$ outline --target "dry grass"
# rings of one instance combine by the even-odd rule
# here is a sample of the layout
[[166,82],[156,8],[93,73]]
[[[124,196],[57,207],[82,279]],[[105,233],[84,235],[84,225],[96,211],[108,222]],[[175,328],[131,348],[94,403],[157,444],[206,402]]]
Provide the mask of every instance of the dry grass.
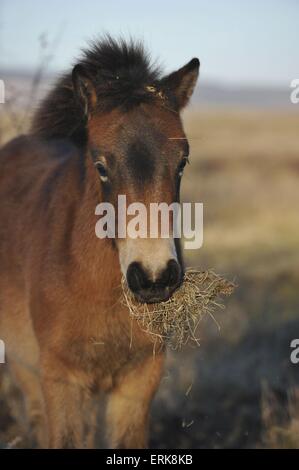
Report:
[[262,416],[264,428],[264,432],[262,438],[263,446],[266,448],[293,449],[299,449],[299,387],[293,387],[288,394],[288,403],[284,415],[287,415],[283,421],[285,422],[279,422],[277,415],[277,409],[279,409],[279,404],[276,398],[266,385],[264,385],[262,400]]
[[224,295],[230,295],[235,287],[233,283],[216,274],[212,271],[200,271],[193,269],[188,269],[185,273],[184,280],[182,284],[167,301],[149,305],[137,302],[127,285],[125,278],[122,279],[123,295],[123,302],[128,308],[132,316],[138,323],[142,329],[151,335],[154,341],[165,342],[174,349],[179,349],[190,340],[198,344],[200,344],[196,335],[199,323],[205,315],[209,314],[213,318],[213,314],[216,308],[220,308],[224,306],[219,302],[219,298]]
[[233,111],[224,110],[217,112],[206,111],[200,112],[187,112],[185,121],[191,149],[190,164],[186,168],[182,186],[183,200],[204,202],[204,243],[202,249],[197,252],[191,250],[186,253],[188,265],[195,266],[199,265],[204,269],[212,265],[219,271],[237,274],[245,272],[253,276],[262,274],[266,278],[281,270],[290,269],[296,270],[299,263],[299,222],[298,211],[299,189],[298,183],[299,167],[299,113]]

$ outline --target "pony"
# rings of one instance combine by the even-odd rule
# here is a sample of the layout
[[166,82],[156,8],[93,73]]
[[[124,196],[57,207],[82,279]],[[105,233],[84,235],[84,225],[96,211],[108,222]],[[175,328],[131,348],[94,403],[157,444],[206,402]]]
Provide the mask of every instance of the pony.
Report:
[[145,448],[148,444],[148,428],[150,405],[161,380],[166,348],[164,344],[153,354],[152,340],[135,322],[120,301],[122,275],[126,278],[129,287],[140,302],[159,302],[169,298],[182,281],[184,269],[179,242],[175,237],[98,239],[95,235],[95,206],[104,200],[114,205],[119,194],[126,195],[128,203],[141,202],[145,204],[179,201],[180,184],[189,149],[180,114],[193,92],[199,72],[199,60],[195,58],[175,72],[164,75],[151,62],[141,43],[106,36],[93,43],[86,49],[71,71],[61,77],[35,113],[30,133],[16,138],[0,151],[0,336],[5,343],[10,370],[24,396],[29,425],[37,446],[55,448],[81,448],[88,445],[86,441],[86,419],[89,415],[91,429],[94,414],[91,405],[102,392],[106,397],[105,427],[109,448]]

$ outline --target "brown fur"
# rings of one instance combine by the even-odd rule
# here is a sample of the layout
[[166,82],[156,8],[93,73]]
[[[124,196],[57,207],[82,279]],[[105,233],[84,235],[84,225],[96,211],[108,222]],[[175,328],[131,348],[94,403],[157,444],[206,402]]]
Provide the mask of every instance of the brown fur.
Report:
[[[138,448],[146,446],[150,402],[159,384],[163,366],[164,348],[153,354],[153,343],[129,316],[128,310],[119,303],[121,276],[117,245],[109,240],[97,240],[94,231],[96,219],[94,214],[95,206],[106,197],[88,147],[83,149],[67,140],[44,139],[36,136],[21,137],[9,143],[0,153],[0,297],[0,337],[5,341],[10,367],[24,394],[31,428],[34,432],[39,447],[85,447],[84,418],[91,396],[103,390],[107,395],[107,431],[110,447]],[[165,172],[161,176],[163,194],[170,200],[175,198],[174,173],[181,154],[181,141],[169,141],[170,136],[184,137],[178,113],[174,113],[154,102],[141,104],[138,110],[91,112],[88,119],[89,146],[112,151],[119,156],[118,164],[125,159],[125,151],[120,145],[120,128],[129,129],[127,136],[122,134],[122,144],[128,136],[135,138],[139,131],[136,123],[143,119],[154,136],[158,128],[161,139],[160,150],[164,155]],[[122,178],[113,193],[141,194],[139,186],[122,173]],[[143,201],[149,202],[152,186],[144,185]]]
[[[126,400],[117,402],[116,398],[124,388],[139,412],[147,414],[147,406],[131,371],[138,367],[138,378],[146,389],[146,394],[150,398],[157,384],[161,367],[160,354],[153,358],[152,345],[142,332],[130,321],[127,311],[119,305],[115,306],[120,295],[120,276],[117,253],[110,245],[101,247],[106,241],[98,240],[94,234],[94,208],[97,202],[94,197],[92,183],[86,188],[81,188],[74,155],[68,156],[67,165],[51,156],[47,160],[44,154],[49,152],[49,147],[25,137],[12,142],[1,152],[2,175],[0,187],[2,201],[1,218],[7,222],[1,226],[1,251],[0,274],[1,304],[0,326],[1,336],[5,342],[10,363],[27,398],[30,418],[37,416],[38,435],[42,437],[43,401],[41,397],[41,386],[47,403],[51,447],[70,446],[83,447],[81,413],[84,394],[103,389],[111,393],[111,402],[108,407],[114,423],[116,419],[121,430],[120,437],[112,424],[113,445],[137,447],[144,444],[145,438],[140,428],[132,437],[127,436],[126,427],[131,429],[134,416],[129,412]],[[67,173],[60,183],[57,177],[55,195],[47,208],[40,203],[45,185],[59,166],[63,172],[63,165],[68,166]],[[22,157],[15,161],[18,154]]]

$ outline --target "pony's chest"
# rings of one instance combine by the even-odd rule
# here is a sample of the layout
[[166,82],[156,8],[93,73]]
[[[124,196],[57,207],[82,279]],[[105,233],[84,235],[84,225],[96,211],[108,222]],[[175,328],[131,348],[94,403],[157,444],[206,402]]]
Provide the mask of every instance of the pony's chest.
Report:
[[108,388],[112,385],[114,378],[125,368],[132,367],[146,355],[152,354],[153,348],[153,344],[148,336],[143,333],[137,325],[124,317],[117,322],[115,317],[107,320],[87,331],[83,327],[82,335],[77,339],[72,341],[69,350],[69,360],[75,369],[82,371],[88,378],[88,382],[93,384],[103,389]]

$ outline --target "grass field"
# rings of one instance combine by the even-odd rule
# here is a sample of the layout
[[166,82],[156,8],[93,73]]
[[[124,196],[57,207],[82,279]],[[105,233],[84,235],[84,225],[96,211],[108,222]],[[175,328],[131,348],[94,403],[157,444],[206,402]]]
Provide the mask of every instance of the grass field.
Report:
[[[187,168],[183,188],[183,199],[204,202],[204,245],[198,252],[186,252],[187,264],[205,268],[210,267],[236,280],[239,287],[225,309],[216,315],[220,328],[208,317],[200,330],[201,348],[197,351],[187,350],[184,355],[175,354],[171,359],[170,373],[158,397],[155,418],[157,430],[164,422],[163,431],[153,433],[155,445],[191,447],[299,447],[298,422],[298,366],[292,365],[289,359],[291,338],[299,337],[299,218],[298,213],[299,191],[299,115],[263,112],[228,111],[192,113],[186,115],[186,129],[189,136],[192,152],[191,165]],[[178,433],[168,434],[165,430],[169,426]]]
[[[198,251],[186,252],[186,264],[205,268],[210,267],[236,281],[238,285],[236,292],[226,303],[226,309],[217,312],[216,319],[220,329],[211,317],[202,322],[200,331],[201,347],[196,349],[187,346],[183,352],[170,352],[164,378],[154,404],[152,416],[152,446],[175,448],[202,447],[214,448],[231,447],[299,447],[299,367],[290,363],[290,341],[299,336],[299,216],[298,212],[299,192],[299,114],[286,114],[281,111],[261,112],[228,110],[188,112],[185,117],[185,125],[191,148],[191,165],[187,167],[182,190],[183,200],[204,202],[204,246]],[[21,447],[28,445],[20,427],[13,418],[9,407],[14,408],[19,399],[6,378],[0,396],[0,439],[5,444],[12,442]],[[2,143],[16,132],[7,116],[1,115],[0,126]]]

